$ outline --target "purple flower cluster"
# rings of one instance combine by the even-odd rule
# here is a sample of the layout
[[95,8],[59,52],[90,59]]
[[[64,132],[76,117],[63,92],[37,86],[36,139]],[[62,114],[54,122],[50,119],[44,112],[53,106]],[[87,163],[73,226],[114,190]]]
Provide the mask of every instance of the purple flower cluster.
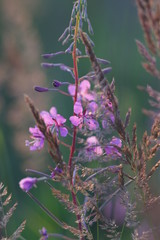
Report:
[[[29,127],[31,141],[26,140],[25,143],[31,151],[41,150],[44,146],[45,140],[49,143],[49,152],[56,165],[50,167],[50,174],[43,173],[33,170],[29,171],[40,175],[40,178],[36,178],[26,177],[19,182],[20,188],[28,194],[52,219],[62,227],[65,225],[40,202],[30,191],[40,181],[45,181],[59,199],[63,198],[53,185],[55,181],[59,182],[69,190],[72,197],[72,205],[75,210],[78,206],[76,193],[81,189],[86,192],[91,192],[85,183],[84,188],[77,184],[77,179],[83,180],[79,175],[79,170],[83,161],[90,162],[94,160],[106,164],[106,162],[118,159],[122,157],[122,142],[120,138],[114,136],[108,138],[108,129],[112,130],[110,127],[114,126],[116,117],[114,101],[107,92],[102,87],[96,75],[98,73],[92,71],[83,76],[79,77],[78,70],[78,61],[82,58],[86,58],[87,48],[84,56],[78,48],[78,38],[80,41],[80,33],[82,29],[82,21],[86,20],[88,24],[89,32],[92,32],[91,24],[87,16],[87,0],[77,0],[74,4],[73,10],[69,27],[65,31],[60,38],[63,42],[63,44],[67,43],[69,39],[73,41],[65,51],[43,55],[44,59],[49,59],[58,55],[67,54],[72,54],[73,63],[73,67],[68,66],[63,63],[50,63],[46,62],[42,63],[42,67],[47,68],[57,68],[70,74],[71,80],[70,82],[56,80],[52,81],[52,88],[37,86],[33,89],[40,93],[51,91],[61,93],[73,100],[73,111],[68,120],[60,114],[59,114],[55,106],[52,106],[49,111],[42,110],[36,119],[38,123],[35,127]],[[87,224],[82,219],[81,213],[77,211],[76,215],[79,231],[81,234],[80,239],[84,240],[83,235],[83,225]],[[69,148],[68,161],[66,162],[60,152],[59,144]],[[46,240],[52,236],[61,236],[51,234],[50,235],[44,227],[40,230],[41,240]],[[108,166],[110,173],[117,174],[121,171],[119,166],[112,164],[115,166]],[[95,57],[98,64],[109,64],[108,60],[100,59]],[[102,169],[95,169],[94,174],[88,177],[90,179],[100,171],[104,170],[106,166]],[[111,71],[110,67],[101,70],[103,75]],[[39,129],[39,118],[41,118],[43,127]],[[67,138],[71,138],[71,145],[65,142]],[[87,38],[90,44],[94,44],[87,34]],[[76,26],[73,25],[75,20]],[[95,87],[93,89],[93,82]],[[84,232],[88,229],[86,227]],[[76,165],[77,161],[79,165]],[[87,182],[87,178],[84,180]],[[98,181],[94,181],[93,184]],[[109,133],[111,135],[111,130]]]
[[[106,143],[104,136],[99,138],[99,136],[103,135],[103,130],[110,127],[109,121],[113,124],[115,120],[112,103],[102,92],[97,92],[92,90],[91,83],[94,77],[94,73],[92,72],[79,79],[79,82],[77,88],[77,94],[76,91],[76,84],[71,84],[67,82],[61,82],[55,79],[53,83],[54,88],[53,90],[59,90],[62,86],[68,85],[68,92],[62,92],[71,96],[73,100],[73,115],[69,117],[72,126],[76,127],[79,133],[84,133],[85,130],[87,137],[85,147],[85,153],[88,158],[89,159],[106,156],[109,158],[114,159],[121,157],[120,149],[122,146],[122,142],[119,138],[113,137],[110,142]],[[57,114],[57,110],[54,106],[48,111],[41,111],[40,116],[43,120],[48,130],[56,134],[57,138],[61,137],[65,138],[67,135],[72,136],[72,132],[69,133],[68,129],[71,129],[66,126],[67,119],[58,113]],[[31,134],[32,141],[25,140],[26,146],[29,146],[30,150],[33,151],[42,149],[44,146],[45,137],[44,136],[37,126],[28,129]],[[45,67],[58,67],[62,70],[71,73],[72,77],[74,77],[74,73],[72,68],[60,63],[54,64],[47,63],[43,63],[42,66]],[[35,90],[41,92],[45,92],[47,88],[35,87]],[[45,58],[49,58],[58,55],[58,54],[44,55]],[[55,175],[57,171],[56,169],[52,174]],[[64,54],[64,52],[60,52],[60,54]],[[75,94],[77,99],[75,101]],[[108,63],[108,61],[104,63]]]
[[[47,128],[51,130],[52,134],[54,132],[56,132],[58,138],[59,134],[59,132],[62,137],[66,137],[68,133],[68,131],[64,124],[66,121],[66,120],[62,115],[58,114],[57,115],[57,111],[55,107],[52,107],[49,112],[45,111],[42,111],[40,114],[41,117],[44,121]],[[44,146],[44,142],[45,138],[43,134],[36,125],[34,128],[29,127],[29,131],[31,134],[31,139],[33,139],[32,141],[28,141],[28,140],[25,141],[25,145],[29,147],[31,151],[39,150],[43,148]]]
[[120,152],[120,148],[122,147],[122,142],[119,138],[113,137],[111,141],[108,143],[102,146],[98,140],[95,136],[90,136],[92,137],[88,137],[86,141],[86,145],[85,154],[87,154],[91,159],[91,155],[93,157],[105,155],[108,157],[113,158],[111,159],[116,159],[122,156]]

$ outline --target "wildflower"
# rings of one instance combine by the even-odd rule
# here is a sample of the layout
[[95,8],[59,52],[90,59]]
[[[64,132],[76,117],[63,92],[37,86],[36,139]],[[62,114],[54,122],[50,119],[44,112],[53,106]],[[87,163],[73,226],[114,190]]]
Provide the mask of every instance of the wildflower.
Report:
[[95,119],[94,121],[94,117],[97,107],[98,107],[96,103],[95,102],[91,102],[88,106],[87,110],[83,110],[81,103],[77,101],[74,105],[74,113],[77,115],[72,116],[69,118],[71,122],[74,126],[79,126],[81,128],[83,124],[83,123],[87,126],[89,130],[96,130],[99,126],[98,122]]
[[103,151],[100,145],[98,139],[94,136],[89,137],[87,138],[86,143],[87,145],[86,150],[88,154],[92,154],[100,156],[103,154]]
[[45,227],[43,227],[40,231],[41,237],[42,235],[41,240],[47,240],[48,239],[48,235],[47,231]]
[[[95,93],[94,93],[90,91],[91,85],[89,81],[87,80],[83,80],[80,84],[78,90],[78,100],[81,100],[94,101],[96,97]],[[70,84],[68,87],[68,91],[71,96],[74,96],[75,94],[75,86],[74,84]]]
[[54,170],[53,170],[51,174],[51,178],[54,178],[56,174],[61,174],[63,172],[61,168],[57,166],[56,166]]
[[20,188],[24,191],[27,192],[34,186],[35,186],[36,182],[37,182],[37,178],[25,177],[27,178],[22,179],[19,183]]
[[106,148],[105,146],[105,151],[108,156],[117,157],[121,157],[121,153],[119,152],[118,148],[121,148],[122,146],[122,142],[119,138],[113,137],[109,144],[107,144]]
[[79,88],[79,92],[82,98],[82,99],[90,101],[94,101],[95,99],[95,94],[90,92],[89,93],[91,86],[91,85],[89,81],[88,80],[84,80],[80,83]]
[[34,140],[30,142],[27,140],[25,141],[25,145],[30,147],[30,150],[33,151],[42,149],[44,145],[44,142],[45,138],[43,134],[36,125],[34,128],[30,127],[29,130],[29,131],[32,135],[31,134],[31,138]]
[[52,107],[50,110],[50,112],[44,111],[40,112],[42,113],[40,114],[45,123],[47,127],[51,127],[52,132],[53,131],[56,131],[56,134],[59,135],[59,131],[62,137],[66,137],[68,133],[68,131],[66,127],[64,127],[64,122],[65,124],[66,120],[62,115],[58,114],[57,115],[57,111],[55,107]]

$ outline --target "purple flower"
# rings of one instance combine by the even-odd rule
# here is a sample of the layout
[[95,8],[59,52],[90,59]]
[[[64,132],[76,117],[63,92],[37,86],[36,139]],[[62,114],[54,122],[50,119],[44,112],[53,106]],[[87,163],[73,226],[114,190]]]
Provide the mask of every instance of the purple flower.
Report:
[[20,188],[24,191],[27,192],[34,186],[35,186],[36,182],[37,182],[37,178],[25,177],[27,178],[22,179],[19,183]]
[[62,137],[66,137],[68,133],[68,131],[66,127],[64,127],[64,122],[65,124],[66,120],[62,115],[58,114],[57,115],[57,111],[55,107],[52,107],[50,110],[50,112],[44,111],[40,112],[42,113],[40,114],[45,123],[47,127],[51,128],[51,131],[56,131],[57,135],[59,135],[59,131]]
[[79,92],[83,100],[94,101],[95,99],[95,93],[91,92],[89,92],[91,87],[91,85],[89,81],[88,80],[84,80],[80,83],[79,88]]
[[92,103],[88,104],[87,110],[83,110],[81,103],[77,101],[74,105],[74,113],[75,115],[69,118],[72,124],[77,127],[78,125],[80,128],[84,125],[83,124],[87,126],[89,130],[96,130],[99,126],[98,122],[94,119],[94,116],[98,107],[98,105],[94,102],[90,102]]
[[43,227],[40,231],[41,236],[42,236],[40,240],[47,240],[48,239],[48,235],[47,231],[45,227]]
[[32,135],[30,137],[34,140],[30,142],[27,140],[25,141],[25,145],[30,147],[30,150],[33,151],[42,149],[44,145],[44,142],[45,138],[43,134],[39,129],[36,125],[34,128],[31,128],[30,126],[29,131]]
[[[90,90],[91,86],[89,81],[88,80],[84,80],[79,84],[78,91],[78,100],[82,100],[86,101],[84,100],[90,101],[94,101],[96,97],[95,93],[91,92]],[[76,95],[75,94],[75,86],[74,84],[70,84],[68,87],[69,94],[72,96]]]
[[105,151],[107,155],[114,157],[120,157],[123,155],[119,152],[118,148],[121,148],[122,146],[122,142],[119,138],[113,137],[109,144],[107,144],[106,148],[105,146]]
[[91,154],[92,156],[92,154],[100,156],[103,154],[103,151],[100,145],[98,139],[94,136],[90,136],[92,137],[87,138],[86,143],[87,145],[86,150],[89,155]]
[[54,170],[53,170],[51,174],[51,178],[54,178],[56,174],[58,175],[62,173],[64,171],[62,169],[57,166],[56,166]]

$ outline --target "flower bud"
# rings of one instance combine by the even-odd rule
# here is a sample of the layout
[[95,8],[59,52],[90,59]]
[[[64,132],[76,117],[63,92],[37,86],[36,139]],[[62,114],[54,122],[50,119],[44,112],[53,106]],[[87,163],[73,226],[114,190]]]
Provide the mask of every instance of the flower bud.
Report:
[[37,180],[37,178],[25,177],[27,178],[22,179],[19,183],[20,188],[24,191],[27,192],[36,184]]
[[35,91],[40,92],[48,92],[48,88],[41,87],[39,86],[35,86],[34,89]]

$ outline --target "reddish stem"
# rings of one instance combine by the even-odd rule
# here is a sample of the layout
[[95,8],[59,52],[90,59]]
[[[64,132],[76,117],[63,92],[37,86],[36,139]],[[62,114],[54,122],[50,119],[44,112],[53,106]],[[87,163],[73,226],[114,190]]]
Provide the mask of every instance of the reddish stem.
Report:
[[[77,59],[76,50],[77,38],[79,22],[79,16],[77,16],[76,23],[75,31],[74,36],[74,44],[72,56],[73,60],[73,68],[75,79],[75,88],[74,105],[77,100],[78,88],[78,72]],[[70,172],[71,180],[71,184],[73,187],[72,176],[72,161],[75,150],[76,138],[77,133],[77,129],[74,125],[73,134],[73,136],[71,148],[69,158],[68,167]],[[77,214],[78,226],[81,233],[83,233],[82,232],[81,216],[78,214]],[[75,193],[72,190],[71,195],[72,193],[72,199],[75,206],[77,206],[77,202]],[[81,240],[84,240],[83,236],[82,238],[81,236]],[[73,113],[74,115],[76,114],[74,113]]]
[[[77,34],[77,28],[76,26],[75,31],[74,46],[72,55],[73,61],[73,67],[74,65],[73,69],[75,77],[75,88],[74,103],[74,105],[77,100],[78,88],[78,74],[77,59],[76,50]],[[75,148],[76,138],[77,128],[74,126],[73,136],[71,149],[70,153],[68,166],[70,171],[71,171],[72,165],[72,159],[74,154]],[[76,114],[74,113],[73,113],[74,115]]]

